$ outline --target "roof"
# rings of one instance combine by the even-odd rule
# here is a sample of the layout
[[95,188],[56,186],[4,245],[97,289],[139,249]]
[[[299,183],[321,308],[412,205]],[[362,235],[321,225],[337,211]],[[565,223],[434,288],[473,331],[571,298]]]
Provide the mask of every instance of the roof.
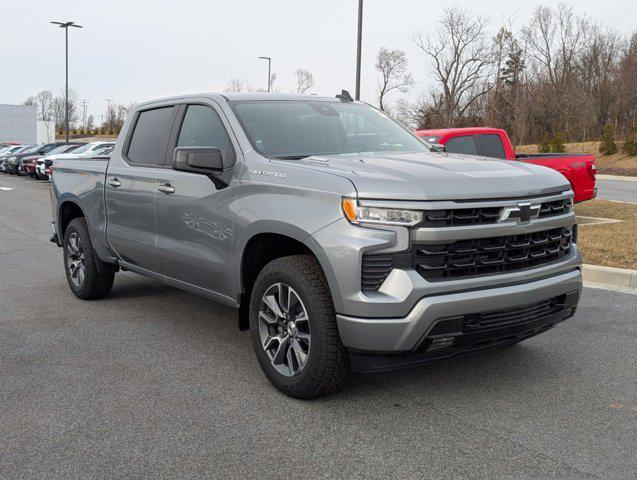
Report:
[[448,134],[453,133],[461,132],[466,133],[496,133],[504,131],[498,128],[490,127],[459,127],[457,128],[433,129],[415,130],[416,135],[423,136],[434,136],[441,137]]
[[338,102],[339,100],[335,97],[312,95],[302,95],[278,93],[258,92],[225,92],[221,93],[209,92],[200,93],[160,98],[142,102],[138,105],[142,106],[160,102],[175,101],[181,101],[196,98],[209,98],[219,100],[225,99],[227,101],[266,101],[270,100],[289,101],[297,100],[310,101],[327,101]]
[[289,101],[293,100],[316,101],[339,101],[337,98],[317,95],[301,95],[293,94],[271,93],[266,92],[240,93],[231,93],[227,92],[220,95],[230,101],[257,100],[255,101],[264,100],[262,101],[272,100]]

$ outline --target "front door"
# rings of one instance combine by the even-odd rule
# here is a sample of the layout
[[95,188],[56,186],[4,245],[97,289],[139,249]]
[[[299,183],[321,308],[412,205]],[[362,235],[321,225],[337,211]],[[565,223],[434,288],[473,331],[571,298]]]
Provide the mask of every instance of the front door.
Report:
[[[227,296],[231,294],[232,278],[230,265],[232,249],[233,217],[231,207],[236,195],[235,187],[222,185],[208,175],[165,169],[158,172],[156,201],[157,223],[157,256],[161,271],[166,276]],[[225,163],[235,152],[223,121],[213,106],[200,104],[185,105],[175,144],[177,146],[203,146],[220,148]]]

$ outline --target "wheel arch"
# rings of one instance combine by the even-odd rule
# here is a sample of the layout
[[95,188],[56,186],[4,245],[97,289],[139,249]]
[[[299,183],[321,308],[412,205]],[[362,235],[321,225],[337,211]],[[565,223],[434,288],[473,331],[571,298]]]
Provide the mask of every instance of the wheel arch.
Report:
[[77,199],[70,197],[60,201],[57,216],[59,238],[58,239],[60,246],[64,245],[65,234],[69,224],[74,220],[78,218],[84,218],[86,222],[89,236],[93,245],[93,253],[95,258],[97,269],[100,274],[105,273],[117,272],[119,268],[116,263],[105,262],[101,259],[96,250],[95,245],[94,232],[92,232],[91,227],[88,223],[87,216]]
[[241,253],[239,264],[240,279],[239,324],[240,329],[244,330],[249,328],[249,302],[252,286],[262,268],[274,259],[297,254],[308,254],[316,258],[326,277],[335,306],[338,298],[334,293],[338,291],[335,282],[335,274],[324,251],[311,235],[300,228],[286,223],[284,228],[278,228],[270,223],[270,229],[256,230],[246,237],[245,241],[239,249]]

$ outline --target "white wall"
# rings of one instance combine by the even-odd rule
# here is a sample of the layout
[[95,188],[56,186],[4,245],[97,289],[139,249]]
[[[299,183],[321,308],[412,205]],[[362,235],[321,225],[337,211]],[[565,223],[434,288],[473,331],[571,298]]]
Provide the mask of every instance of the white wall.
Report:
[[26,144],[35,144],[37,141],[37,110],[35,106],[12,105],[0,104],[0,142],[16,142]]

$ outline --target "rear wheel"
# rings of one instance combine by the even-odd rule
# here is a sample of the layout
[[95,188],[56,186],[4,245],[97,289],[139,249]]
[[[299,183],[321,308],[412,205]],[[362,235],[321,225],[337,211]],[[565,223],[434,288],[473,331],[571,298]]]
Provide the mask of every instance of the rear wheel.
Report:
[[284,393],[293,397],[305,399],[329,394],[338,389],[348,378],[350,370],[348,353],[341,343],[336,324],[334,308],[326,279],[320,266],[314,257],[307,255],[297,255],[273,260],[259,274],[252,290],[250,309],[250,327],[254,350],[262,370],[273,385]]
[[105,297],[110,293],[114,279],[114,273],[98,273],[97,263],[88,232],[88,228],[84,218],[76,218],[69,223],[64,236],[64,262],[67,279],[69,286],[76,297],[87,300],[98,299]]

